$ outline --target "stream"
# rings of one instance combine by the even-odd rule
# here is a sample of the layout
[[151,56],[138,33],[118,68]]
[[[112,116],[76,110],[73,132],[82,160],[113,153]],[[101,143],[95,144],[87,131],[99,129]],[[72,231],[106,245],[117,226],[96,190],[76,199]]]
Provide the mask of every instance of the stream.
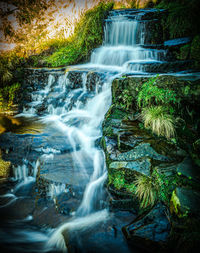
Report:
[[[6,182],[2,182],[0,187],[0,209],[1,225],[0,236],[1,252],[130,252],[142,252],[128,247],[121,231],[122,226],[131,222],[135,216],[129,211],[110,211],[105,186],[107,178],[107,171],[104,153],[100,145],[102,134],[102,124],[104,117],[112,102],[111,87],[112,82],[115,78],[128,74],[132,76],[150,76],[156,74],[149,70],[154,66],[163,66],[168,60],[168,50],[149,46],[146,28],[149,21],[144,17],[157,11],[149,9],[148,10],[119,10],[111,11],[108,17],[105,21],[103,45],[92,52],[90,63],[70,67],[65,69],[28,69],[30,74],[26,79],[33,83],[33,87],[21,112],[8,124],[12,123],[15,127],[1,135],[1,144],[5,152],[6,159],[12,162],[12,176]],[[44,79],[39,80],[42,74]]]

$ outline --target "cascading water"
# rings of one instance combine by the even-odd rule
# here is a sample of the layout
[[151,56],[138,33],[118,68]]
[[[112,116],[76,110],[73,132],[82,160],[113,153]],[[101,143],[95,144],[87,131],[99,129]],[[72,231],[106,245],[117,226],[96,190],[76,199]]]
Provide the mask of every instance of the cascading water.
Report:
[[[121,71],[143,72],[144,70],[143,65],[139,63],[144,62],[149,63],[155,62],[159,62],[165,59],[166,54],[166,50],[147,49],[140,46],[144,44],[144,28],[145,30],[144,22],[137,22],[138,14],[131,16],[134,20],[124,15],[109,16],[105,23],[105,38],[103,46],[99,48],[94,51],[91,57],[91,64],[98,66],[119,66]],[[132,63],[131,68],[129,67],[129,63]]]
[[[80,188],[84,186],[84,190],[81,194],[82,200],[77,209],[72,213],[69,221],[68,221],[51,233],[50,237],[46,242],[45,249],[50,250],[56,248],[66,251],[66,246],[71,233],[75,231],[82,231],[96,224],[104,222],[109,218],[109,213],[105,206],[103,185],[107,177],[106,165],[103,152],[97,144],[102,135],[101,130],[101,126],[105,115],[111,103],[111,84],[113,79],[124,72],[129,71],[144,74],[143,63],[147,63],[158,62],[164,59],[166,53],[164,50],[146,49],[140,46],[144,41],[143,33],[137,32],[140,28],[138,20],[138,13],[133,14],[131,20],[122,14],[114,15],[112,11],[105,24],[105,37],[103,45],[92,53],[90,63],[70,69],[66,74],[50,73],[45,87],[37,91],[32,92],[32,101],[28,104],[20,116],[36,116],[42,105],[44,109],[40,120],[47,126],[47,130],[56,138],[62,135],[62,141],[68,144],[61,150],[55,147],[42,148],[39,150],[42,154],[35,162],[34,168],[30,175],[26,170],[27,161],[21,166],[15,168],[14,174],[16,179],[25,182],[29,176],[36,178],[37,170],[41,174],[42,167],[47,163],[47,167],[43,176],[43,180],[49,180],[48,176],[58,179],[56,183],[50,182],[48,186],[47,195],[54,200],[61,193],[70,191],[65,185],[75,185]],[[98,80],[95,79],[95,87],[89,84],[90,76],[95,67]],[[55,173],[48,174],[53,164],[59,170]],[[63,165],[62,174],[59,169],[59,163],[62,159],[67,162]],[[72,80],[71,76],[75,72],[81,74],[77,80]]]

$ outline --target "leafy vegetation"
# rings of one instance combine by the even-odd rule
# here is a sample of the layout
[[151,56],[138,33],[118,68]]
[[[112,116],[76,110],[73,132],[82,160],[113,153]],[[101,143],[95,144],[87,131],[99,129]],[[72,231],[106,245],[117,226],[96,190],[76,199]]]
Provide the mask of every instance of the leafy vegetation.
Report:
[[170,39],[171,38],[175,38],[187,36],[193,36],[199,33],[200,31],[200,25],[199,14],[200,4],[199,0],[172,0],[174,1],[166,0],[162,0],[157,6],[157,8],[161,8],[168,9],[168,15],[166,19],[163,19],[163,25],[165,32],[169,32]]
[[167,108],[163,106],[150,106],[152,107],[144,108],[142,111],[141,115],[144,122],[144,126],[151,129],[153,133],[157,134],[159,136],[163,136],[169,139],[175,136],[175,123],[176,121],[174,117],[168,112],[168,108]]
[[143,84],[138,94],[137,101],[139,107],[144,107],[154,105],[158,105],[163,104],[165,105],[174,104],[178,102],[177,94],[172,90],[161,88],[156,85],[156,81],[158,78],[158,76],[151,78],[146,82],[144,83]]
[[14,83],[14,84],[10,86],[6,86],[0,89],[0,112],[1,110],[4,111],[9,109],[14,105],[14,101],[16,94],[20,87],[20,84],[18,83]]
[[119,101],[121,101],[120,103],[120,107],[124,109],[129,110],[131,108],[133,100],[133,98],[129,91],[130,90],[124,89],[121,94],[121,95],[118,96]]

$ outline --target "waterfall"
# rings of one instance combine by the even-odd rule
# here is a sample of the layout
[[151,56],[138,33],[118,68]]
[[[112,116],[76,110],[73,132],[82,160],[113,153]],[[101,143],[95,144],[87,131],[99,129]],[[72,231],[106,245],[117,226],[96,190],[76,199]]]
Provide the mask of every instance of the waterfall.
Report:
[[[121,67],[120,71],[139,72],[145,72],[144,65],[137,66],[142,62],[159,62],[164,60],[166,56],[166,51],[161,49],[160,50],[156,49],[144,48],[140,45],[144,45],[145,39],[145,22],[138,21],[138,14],[133,15],[132,19],[128,19],[125,15],[121,14],[116,15],[118,16],[109,16],[105,23],[104,34],[104,41],[103,45],[99,48],[95,49],[91,56],[90,64],[97,66],[116,66]],[[128,63],[133,63],[130,68]]]
[[111,46],[117,46],[122,45],[131,46],[135,46],[136,42],[136,38],[137,32],[138,23],[137,21],[127,20],[120,20],[118,17],[118,20],[113,22],[106,22],[105,26],[104,31],[105,36],[104,45]]
[[[51,148],[42,148],[36,151],[41,153],[31,171],[27,167],[28,162],[23,161],[23,165],[15,168],[14,175],[16,180],[25,182],[30,176],[35,179],[37,175],[38,168],[44,166],[47,162],[47,168],[43,176],[44,178],[52,164],[59,169],[57,165],[61,159],[66,159],[66,164],[62,167],[63,173],[60,177],[59,182],[49,184],[46,190],[48,191],[47,196],[54,200],[63,192],[68,193],[69,191],[66,185],[74,184],[78,187],[84,187],[81,203],[75,212],[71,216],[68,222],[55,229],[46,243],[45,248],[55,247],[63,251],[67,251],[66,245],[68,240],[66,235],[77,230],[81,231],[99,223],[106,221],[110,217],[104,201],[104,184],[107,178],[107,173],[104,153],[96,143],[102,136],[102,124],[105,115],[111,104],[111,88],[112,80],[123,73],[128,72],[145,74],[145,64],[164,61],[167,51],[145,48],[141,45],[145,43],[144,32],[144,28],[140,33],[139,15],[136,11],[130,19],[119,13],[116,16],[111,13],[105,23],[104,36],[104,40],[103,45],[92,52],[90,63],[72,67],[65,72],[60,73],[51,71],[44,86],[38,90],[34,90],[31,94],[31,102],[27,103],[23,111],[19,116],[25,116],[27,117],[40,115],[39,119],[53,135],[62,136],[63,142],[67,143],[67,148],[63,152],[55,147]],[[69,183],[63,183],[64,177],[69,178]]]

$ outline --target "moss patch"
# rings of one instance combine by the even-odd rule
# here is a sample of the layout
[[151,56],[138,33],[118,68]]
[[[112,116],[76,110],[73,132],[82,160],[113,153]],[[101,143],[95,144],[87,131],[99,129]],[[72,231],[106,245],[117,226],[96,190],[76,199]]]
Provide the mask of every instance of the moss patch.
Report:
[[0,178],[5,178],[9,176],[10,172],[10,167],[11,163],[7,161],[4,161],[1,156],[1,149],[0,152]]

